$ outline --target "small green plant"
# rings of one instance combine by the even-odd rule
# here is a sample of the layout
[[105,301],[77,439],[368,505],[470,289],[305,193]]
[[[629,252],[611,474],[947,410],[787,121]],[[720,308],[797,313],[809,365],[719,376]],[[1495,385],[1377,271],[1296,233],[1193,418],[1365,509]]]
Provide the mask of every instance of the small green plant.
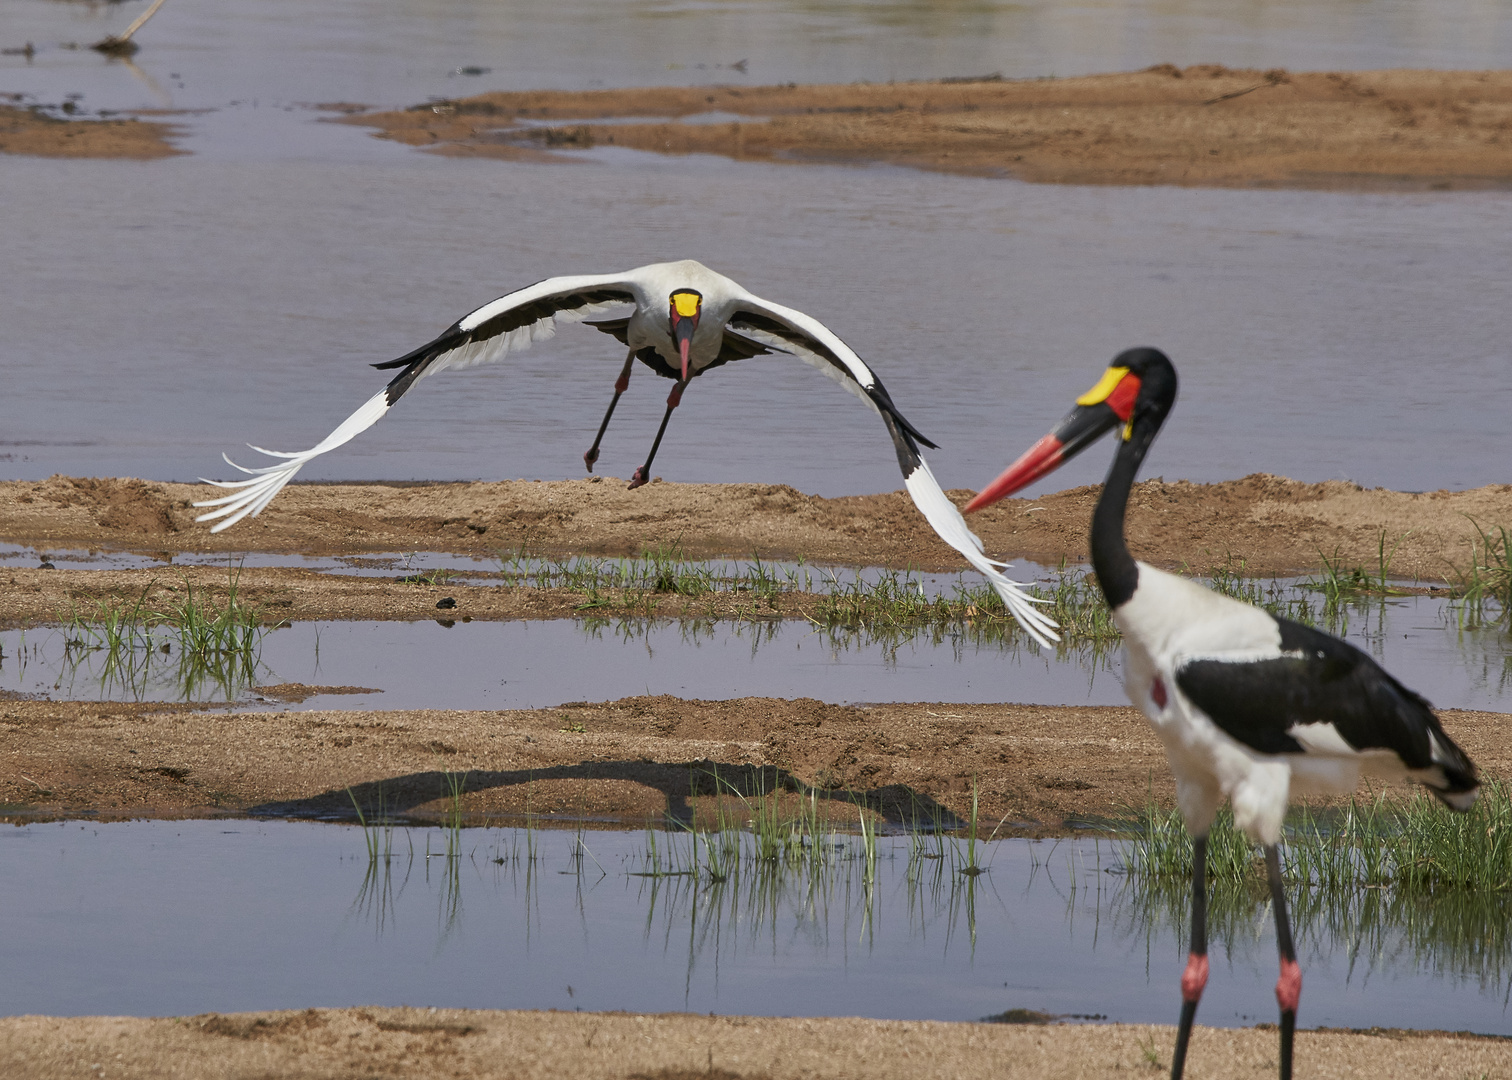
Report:
[[457,576],[454,571],[446,569],[436,569],[403,575],[395,579],[397,583],[431,587],[444,585],[449,583]]
[[1325,613],[1331,615],[1347,604],[1364,596],[1393,596],[1404,595],[1404,591],[1390,584],[1392,563],[1401,544],[1410,534],[1410,530],[1399,535],[1388,550],[1385,529],[1378,534],[1378,556],[1376,569],[1372,572],[1359,565],[1347,568],[1337,548],[1331,558],[1320,550],[1319,557],[1323,565],[1321,574],[1303,581],[1301,586],[1324,596]]
[[1459,593],[1456,608],[1462,626],[1468,629],[1505,623],[1512,629],[1512,530],[1505,526],[1485,528],[1473,519],[1469,519],[1476,529],[1477,537],[1470,542],[1470,560],[1464,567],[1453,567]]
[[[1512,790],[1503,781],[1487,781],[1475,806],[1468,813],[1452,813],[1422,792],[1405,801],[1389,801],[1383,794],[1370,799],[1353,799],[1344,807],[1326,812],[1298,806],[1289,815],[1282,843],[1283,870],[1289,882],[1333,890],[1389,887],[1418,895],[1439,895],[1446,891],[1499,894],[1512,890]],[[1129,874],[1177,882],[1191,877],[1193,848],[1178,810],[1163,810],[1149,803],[1138,812],[1130,838],[1124,842],[1123,858]],[[1208,832],[1208,877],[1215,882],[1259,884],[1265,875],[1255,847],[1234,826],[1230,808],[1224,806]]]
[[[255,682],[259,646],[266,629],[259,609],[244,604],[239,593],[239,566],[230,566],[224,600],[218,606],[185,576],[180,586],[160,586],[155,578],[134,598],[102,597],[82,604],[76,600],[63,618],[67,654],[77,661],[92,652],[104,653],[99,676],[107,690],[121,686],[140,698],[150,683],[168,673],[179,684],[181,695],[187,699],[200,698],[212,685],[230,699],[238,690]],[[173,599],[155,601],[151,598],[165,592]]]

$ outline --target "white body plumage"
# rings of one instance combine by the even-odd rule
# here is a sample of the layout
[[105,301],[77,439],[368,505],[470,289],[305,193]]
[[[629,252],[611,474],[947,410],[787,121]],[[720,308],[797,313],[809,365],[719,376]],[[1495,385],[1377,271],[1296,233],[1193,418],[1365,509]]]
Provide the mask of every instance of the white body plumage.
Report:
[[[1125,688],[1131,700],[1147,717],[1167,752],[1176,781],[1178,802],[1190,832],[1205,834],[1224,798],[1231,799],[1236,826],[1259,844],[1277,844],[1290,795],[1347,795],[1356,789],[1362,773],[1389,779],[1431,779],[1433,770],[1409,770],[1397,754],[1386,748],[1356,748],[1326,719],[1292,723],[1285,731],[1301,748],[1301,752],[1271,754],[1259,752],[1227,733],[1180,689],[1181,671],[1192,661],[1212,661],[1235,666],[1284,658],[1305,659],[1296,650],[1283,650],[1281,624],[1266,611],[1215,592],[1189,580],[1138,562],[1138,584],[1132,597],[1112,613],[1124,636],[1126,651]],[[1433,751],[1441,750],[1430,732]]]

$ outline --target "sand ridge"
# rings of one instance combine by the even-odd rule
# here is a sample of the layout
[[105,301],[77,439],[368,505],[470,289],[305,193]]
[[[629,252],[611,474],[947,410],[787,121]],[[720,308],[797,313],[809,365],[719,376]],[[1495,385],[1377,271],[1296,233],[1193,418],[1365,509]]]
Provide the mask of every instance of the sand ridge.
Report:
[[[522,817],[529,807],[546,820],[652,821],[714,814],[715,772],[725,784],[817,794],[837,819],[853,824],[858,802],[895,824],[921,814],[965,819],[977,784],[981,818],[1016,834],[1065,834],[1084,822],[1129,817],[1149,799],[1171,807],[1175,793],[1163,750],[1141,715],[1130,707],[893,703],[859,706],[774,698],[695,700],[656,695],[525,710],[289,710],[280,704],[334,689],[285,685],[261,692],[269,700],[228,711],[183,705],[0,699],[0,821],[87,815],[99,819],[260,815],[280,817],[354,817],[353,801],[383,802],[387,813],[434,821],[448,806],[447,772],[467,775],[461,809],[475,820]],[[1446,709],[1441,720],[1489,779],[1512,774],[1504,714]],[[1413,788],[1375,785],[1375,790],[1406,796]]]
[[[964,560],[935,536],[904,491],[823,499],[780,484],[652,484],[632,492],[614,478],[550,481],[378,484],[291,484],[262,515],[216,535],[196,521],[191,502],[218,494],[208,486],[121,479],[52,477],[44,481],[0,481],[0,540],[46,551],[70,548],[108,548],[160,553],[165,560],[179,552],[297,552],[308,555],[411,551],[622,555],[675,546],[689,557],[779,558],[936,571],[965,570]],[[1467,563],[1478,528],[1512,524],[1512,485],[1493,485],[1461,492],[1402,493],[1336,481],[1308,484],[1266,474],[1208,485],[1151,479],[1134,486],[1128,514],[1129,544],[1138,557],[1159,566],[1196,572],[1241,562],[1250,574],[1306,573],[1320,569],[1325,558],[1375,571],[1384,535],[1395,576],[1431,582],[1452,581]],[[1089,519],[1100,488],[1088,485],[1034,499],[1007,499],[969,519],[991,554],[1046,563],[1085,561]],[[955,489],[949,496],[962,505],[973,493]]]
[[[571,151],[608,144],[667,154],[706,153],[759,161],[881,163],[1047,183],[1385,190],[1504,188],[1512,183],[1512,72],[1385,71],[1300,73],[1230,69],[1212,64],[1180,68],[1166,64],[1140,72],[1026,80],[984,79],[881,84],[671,87],[580,91],[495,92],[395,111],[346,116],[342,121],[376,128],[379,135],[450,157],[568,158]],[[708,113],[734,115],[728,122],[684,122]]]

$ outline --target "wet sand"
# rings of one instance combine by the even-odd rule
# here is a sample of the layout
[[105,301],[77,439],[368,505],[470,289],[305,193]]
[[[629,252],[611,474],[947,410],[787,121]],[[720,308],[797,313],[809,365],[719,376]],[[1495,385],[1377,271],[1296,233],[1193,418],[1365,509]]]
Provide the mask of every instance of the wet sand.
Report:
[[1020,81],[998,79],[887,84],[676,87],[485,94],[342,119],[377,129],[379,135],[448,156],[531,159],[606,145],[671,154],[705,153],[762,161],[878,163],[1047,183],[1379,190],[1502,189],[1512,184],[1512,72],[1383,71],[1298,73],[1163,65],[1142,72]]
[[146,160],[182,154],[169,140],[176,132],[173,125],[131,118],[123,119],[63,118],[28,108],[0,105],[0,153],[46,157],[79,158],[108,158]]
[[[715,770],[725,783],[818,794],[840,819],[853,823],[858,800],[894,824],[922,815],[969,815],[973,778],[979,786],[980,817],[1013,834],[1065,834],[1087,821],[1129,817],[1150,798],[1169,808],[1175,795],[1163,751],[1140,714],[1128,707],[900,703],[842,707],[808,699],[749,698],[706,702],[663,695],[526,710],[286,711],[279,703],[338,689],[288,685],[259,689],[268,703],[228,712],[191,706],[0,699],[0,821],[86,816],[104,819],[254,815],[354,818],[353,797],[368,809],[434,822],[449,805],[445,773],[467,773],[461,809],[474,820],[544,815],[544,820],[640,823],[714,814]],[[1512,773],[1512,743],[1504,714],[1442,709],[1444,727],[1492,779]],[[1376,784],[1374,788],[1405,797],[1414,789]]]
[[[357,1008],[153,1019],[110,1017],[23,1017],[0,1019],[0,1070],[13,1080],[124,1075],[145,1078],[332,1080],[356,1076],[439,1076],[459,1078],[540,1078],[569,1076],[620,1080],[768,1080],[855,1077],[914,1079],[920,1076],[1073,1079],[1151,1075],[1169,1067],[1173,1028],[1153,1025],[1050,1026],[830,1019],[486,1011],[398,1008]],[[1367,1076],[1505,1077],[1511,1051],[1508,1041],[1431,1032],[1298,1032],[1296,1050],[1301,1075],[1324,1078]],[[1188,1058],[1191,1074],[1215,1080],[1238,1080],[1274,1071],[1277,1034],[1265,1029],[1197,1028]]]
[[[690,558],[725,556],[951,571],[966,569],[962,558],[937,538],[904,492],[823,499],[783,485],[654,483],[631,493],[618,479],[531,482],[290,485],[263,514],[217,535],[195,520],[191,502],[218,494],[207,486],[54,476],[45,481],[0,481],[0,540],[37,549],[102,548],[155,553],[165,560],[178,553],[284,552],[317,555],[433,551],[486,556],[499,553],[634,555],[674,545]],[[1149,480],[1135,486],[1127,529],[1134,554],[1156,565],[1195,572],[1226,565],[1263,575],[1316,572],[1324,559],[1377,571],[1381,539],[1397,547],[1390,568],[1395,577],[1445,583],[1467,564],[1476,529],[1512,522],[1512,485],[1494,485],[1462,492],[1401,493],[1335,481],[1313,484],[1259,474],[1213,485]],[[991,554],[1049,564],[1086,561],[1088,523],[1099,488],[1087,485],[1035,499],[1007,499],[969,519]],[[281,581],[247,570],[247,581],[326,590],[328,604],[320,617],[413,618],[409,600],[395,607],[393,582],[357,583],[288,570]],[[88,581],[131,587],[131,576],[45,578],[24,569],[0,571],[14,588],[0,592],[0,619],[53,618],[61,599]],[[505,607],[485,617],[520,617],[526,609]],[[381,585],[387,599],[351,600]],[[960,505],[973,493],[956,489],[950,496]]]

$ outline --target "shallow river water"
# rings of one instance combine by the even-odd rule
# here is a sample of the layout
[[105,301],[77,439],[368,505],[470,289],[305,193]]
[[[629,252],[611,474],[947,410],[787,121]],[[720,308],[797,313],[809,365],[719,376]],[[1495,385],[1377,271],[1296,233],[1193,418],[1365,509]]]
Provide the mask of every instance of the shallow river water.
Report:
[[[1168,59],[1301,67],[1502,66],[1512,61],[1512,8],[1470,0],[1442,5],[1266,2],[1226,19],[1227,5],[1093,2],[1077,4],[620,4],[608,18],[590,4],[316,4],[175,2],[148,25],[135,69],[56,44],[114,31],[140,7],[16,0],[2,33],[39,43],[38,57],[0,60],[0,87],[50,101],[81,92],[85,109],[145,104],[211,110],[180,117],[189,156],[150,163],[7,158],[1,204],[0,475],[223,476],[222,450],[256,461],[243,442],[290,450],[313,445],[383,381],[365,365],[404,353],[492,296],[552,274],[609,271],[682,256],[699,258],[758,292],[822,318],[874,364],[907,417],[943,447],[932,456],[944,485],[979,487],[1062,414],[1118,349],[1142,342],[1166,347],[1183,372],[1182,404],[1149,464],[1149,474],[1212,481],[1259,471],[1417,490],[1504,481],[1505,281],[1512,276],[1512,193],[1397,195],[1044,186],[880,168],[766,165],[606,151],[554,165],[439,159],[322,121],[304,105],[341,99],[394,105],[493,87],[682,81],[923,77],[1001,69],[1011,75],[1131,68]],[[599,334],[577,326],[506,365],[437,378],[354,443],[308,467],[306,479],[575,477],[620,360]],[[657,463],[667,480],[785,482],[822,495],[897,489],[892,453],[877,419],[803,366],[774,356],[726,367],[691,387]],[[643,377],[620,406],[599,467],[624,477],[643,459],[665,395]],[[1055,475],[1055,486],[1098,480],[1105,462],[1094,452]],[[748,73],[705,66],[745,57]],[[464,66],[493,66],[485,76],[449,75]]]
[[[108,651],[69,648],[74,632],[47,627],[0,632],[0,690],[70,699],[260,701],[256,687],[286,683],[365,688],[372,692],[315,695],[293,708],[502,709],[554,706],[569,701],[600,701],[641,694],[669,694],[685,698],[808,697],[839,703],[915,702],[1125,705],[1120,649],[1071,648],[1057,655],[1033,646],[1007,645],[962,626],[900,634],[862,628],[823,630],[800,620],[717,622],[605,618],[488,622],[309,622],[277,629],[262,637],[254,665],[225,678],[183,664],[177,654],[137,650],[126,664]],[[1407,596],[1354,612],[1345,634],[1437,707],[1506,710],[1512,703],[1512,668],[1505,634],[1496,629],[1461,631],[1445,600]]]
[[[867,893],[856,837],[837,837],[830,868],[818,876],[742,874],[715,888],[704,878],[646,878],[648,834],[467,828],[449,861],[445,829],[398,829],[379,843],[394,857],[370,862],[360,829],[317,824],[216,821],[103,824],[67,822],[0,830],[0,910],[6,911],[0,1013],[167,1015],[219,1011],[372,1004],[695,1012],[973,1020],[1013,1008],[1141,1022],[1174,1022],[1184,950],[1181,911],[1114,872],[1119,860],[1109,844],[996,841],[979,858],[990,870],[974,880],[957,874],[950,858],[910,860],[907,837],[881,837],[875,887]],[[1294,898],[1304,979],[1302,1026],[1404,1026],[1512,1034],[1505,955],[1477,943],[1496,938],[1494,908],[1460,912],[1457,931],[1376,893],[1339,909]],[[1201,1009],[1204,1022],[1229,1027],[1273,1019],[1274,941],[1266,904],[1215,906],[1212,977]],[[659,851],[686,850],[686,835],[660,834]]]

